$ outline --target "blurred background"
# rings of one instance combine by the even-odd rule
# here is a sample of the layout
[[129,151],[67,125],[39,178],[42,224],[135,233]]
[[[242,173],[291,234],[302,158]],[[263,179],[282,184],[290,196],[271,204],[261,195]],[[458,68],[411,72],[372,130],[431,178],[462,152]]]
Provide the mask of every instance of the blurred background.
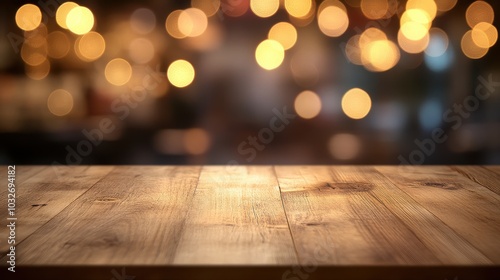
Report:
[[0,163],[31,164],[408,164],[500,164],[500,70],[495,13],[499,1],[419,0],[400,1],[394,0],[208,0],[174,1],[157,0],[85,1],[40,0],[36,1],[4,1],[0,10]]

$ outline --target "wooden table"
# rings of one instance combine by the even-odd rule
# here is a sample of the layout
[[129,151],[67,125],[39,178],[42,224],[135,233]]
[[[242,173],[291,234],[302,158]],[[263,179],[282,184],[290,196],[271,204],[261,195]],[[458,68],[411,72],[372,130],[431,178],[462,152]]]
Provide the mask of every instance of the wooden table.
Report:
[[210,166],[17,166],[16,179],[16,269],[17,273],[7,273],[8,229],[5,225],[7,214],[7,166],[1,166],[1,211],[2,221],[0,246],[2,275],[40,279],[134,279],[174,279],[425,279],[500,279],[500,166]]

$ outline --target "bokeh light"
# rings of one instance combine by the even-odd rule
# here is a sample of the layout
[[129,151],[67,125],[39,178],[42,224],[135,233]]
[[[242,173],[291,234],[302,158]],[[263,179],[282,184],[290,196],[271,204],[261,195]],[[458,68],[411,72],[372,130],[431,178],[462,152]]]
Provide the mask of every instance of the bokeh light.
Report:
[[107,81],[112,84],[116,86],[121,86],[127,83],[130,79],[132,75],[132,68],[130,64],[125,60],[121,58],[117,58],[112,60],[106,65],[105,70],[105,76]]
[[36,66],[26,65],[25,68],[26,75],[30,78],[34,80],[41,80],[47,77],[50,72],[50,68],[51,68],[49,60],[44,60],[42,63]]
[[48,52],[48,48],[46,45],[39,48],[34,48],[30,46],[27,44],[23,44],[22,48],[21,49],[21,57],[26,64],[33,66],[37,66],[43,63],[47,58]]
[[358,65],[363,65],[368,70],[374,72],[381,72],[386,71],[394,67],[399,62],[400,56],[400,51],[396,44],[387,39],[387,35],[381,30],[377,28],[372,27],[367,29],[360,35],[353,36],[348,42],[346,46],[346,55],[351,62]]
[[313,5],[311,0],[284,0],[284,5],[286,10],[289,14],[289,15],[293,17],[300,18],[306,17],[309,13]]
[[484,57],[487,53],[489,49],[478,46],[473,40],[472,35],[472,30],[470,30],[466,32],[462,38],[461,43],[461,47],[463,52],[468,58],[473,59],[478,59]]
[[239,17],[244,15],[249,9],[249,0],[221,0],[220,10],[226,15],[232,17]]
[[75,44],[75,48],[77,54],[82,60],[87,61],[93,61],[101,57],[105,50],[106,46],[104,38],[98,33],[93,31],[86,34],[79,38]]
[[348,41],[345,48],[345,52],[346,56],[351,63],[358,65],[363,65],[362,59],[361,57],[362,53],[361,48],[359,43],[361,35],[353,35]]
[[407,23],[416,23],[421,25],[425,27],[425,29],[429,30],[432,24],[432,19],[430,15],[425,11],[421,9],[409,9],[404,12],[401,17],[400,21],[400,25],[401,27]]
[[430,40],[428,45],[425,51],[426,54],[432,57],[438,57],[442,55],[446,52],[447,49],[449,44],[449,40],[447,34],[442,29],[436,28],[432,28],[429,33],[430,33]]
[[430,17],[431,21],[432,20],[436,17],[437,11],[437,6],[434,0],[408,0],[406,7],[407,10],[416,9],[425,11]]
[[367,29],[360,35],[358,42],[360,48],[363,49],[367,47],[370,43],[381,40],[387,40],[387,37],[385,33],[381,30],[377,28],[372,27]]
[[402,50],[403,50],[408,53],[413,54],[424,52],[427,47],[429,43],[430,39],[429,33],[427,32],[423,38],[417,41],[408,39],[408,38],[403,35],[401,30],[400,30],[397,35],[398,43]]
[[485,22],[481,22],[477,24],[476,24],[472,30],[472,31],[471,35],[473,40],[476,45],[482,48],[489,48],[493,46],[497,41],[498,37],[498,32],[496,28],[496,27],[489,23]]
[[426,36],[428,32],[427,28],[423,25],[419,23],[415,22],[408,22],[401,26],[401,31],[404,36],[409,39],[413,41],[418,41],[422,39]]
[[284,59],[284,55],[285,55],[283,46],[278,42],[274,40],[267,39],[262,42],[257,46],[255,54],[256,60],[259,65],[263,68],[267,70],[271,70],[276,68],[280,66]]
[[297,40],[297,32],[294,26],[291,24],[287,22],[280,22],[276,24],[270,29],[270,30],[268,34],[268,39],[274,40],[278,42],[282,45],[285,50],[292,48],[295,44]]
[[220,0],[191,0],[191,6],[198,9],[202,10],[206,15],[208,17],[215,15],[219,10],[221,4]]
[[190,49],[198,51],[203,52],[214,50],[221,46],[222,40],[224,35],[223,31],[224,32],[218,24],[209,24],[205,32],[201,35],[197,37],[191,37],[187,38],[182,42],[186,49]]
[[375,19],[373,20],[384,18],[389,11],[389,4],[388,0],[362,0],[360,4],[361,10],[364,16],[368,18],[369,19]]
[[428,12],[422,9],[409,9],[404,12],[401,17],[400,22],[400,33],[407,39],[413,41],[420,41],[424,40],[429,35],[428,32],[432,24],[432,17],[428,13]]
[[47,105],[48,109],[53,115],[61,117],[67,115],[72,111],[74,104],[73,96],[67,91],[62,89],[59,89],[52,92],[49,96],[47,100]]
[[362,56],[361,56],[363,64],[368,70],[376,72],[381,72],[386,71],[394,67],[398,62],[400,58],[400,53],[398,47],[392,41],[386,40],[378,40],[368,44],[365,48],[362,49]]
[[476,24],[481,23],[479,22],[484,22],[492,24],[494,19],[494,11],[490,4],[484,1],[475,1],[467,8],[466,13],[466,20],[468,24],[471,28],[474,28]]
[[335,159],[342,160],[351,160],[357,157],[359,154],[362,146],[359,137],[355,135],[347,133],[341,133],[333,135],[329,140],[328,143],[328,148],[330,153]]
[[296,97],[294,103],[294,107],[296,112],[301,118],[306,119],[311,119],[315,117],[320,113],[322,106],[321,100],[317,94],[311,91],[303,91]]
[[94,17],[92,11],[86,7],[78,6],[71,9],[68,14],[66,20],[66,25],[70,31],[78,35],[82,35],[88,33],[93,28],[94,24]]
[[275,14],[279,8],[280,2],[279,0],[250,0],[250,7],[253,13],[257,16],[262,18],[266,18],[271,16]]
[[179,18],[181,14],[184,11],[180,10],[175,10],[170,13],[167,18],[165,24],[166,29],[169,35],[173,37],[173,38],[180,39],[184,38],[188,35],[186,35],[180,31],[179,26]]
[[145,38],[136,38],[130,43],[129,48],[129,55],[132,61],[139,64],[143,64],[147,63],[152,60],[155,54],[155,49],[153,43],[149,40]]
[[25,39],[24,43],[29,45],[31,47],[35,48],[39,48],[44,46],[47,44],[47,40],[48,32],[47,28],[42,22],[36,29],[29,31],[25,31],[24,34]]
[[457,3],[458,0],[435,0],[435,2],[437,6],[437,10],[441,12],[446,12],[454,8]]
[[187,130],[184,134],[184,146],[186,151],[190,154],[194,155],[198,155],[205,154],[209,149],[211,144],[211,140],[210,136],[206,130],[199,128],[193,128]]
[[146,34],[150,33],[155,29],[156,25],[156,17],[153,11],[149,9],[145,8],[139,8],[133,12],[130,18],[130,22],[132,29],[136,32],[140,34]]
[[[304,16],[299,18],[293,16],[289,14],[288,16],[289,20],[294,26],[299,27],[303,27],[307,26],[313,22],[315,18],[316,14],[316,1],[311,1],[312,5],[311,8],[308,13]],[[333,0],[328,0],[331,1],[335,1]]]
[[42,14],[40,10],[36,5],[30,4],[25,4],[18,9],[15,16],[15,20],[18,27],[23,30],[28,31],[36,29],[40,25],[42,18]]
[[349,19],[345,10],[337,6],[329,6],[319,11],[318,18],[318,24],[321,32],[328,36],[333,37],[337,37],[343,34],[347,29],[349,25]]
[[344,94],[341,104],[343,112],[350,118],[355,119],[361,119],[365,117],[370,112],[372,103],[370,97],[367,92],[359,88],[353,88]]
[[176,87],[180,88],[184,88],[192,83],[195,77],[195,71],[193,66],[188,61],[184,60],[177,60],[172,62],[168,68],[167,72],[167,76],[170,83]]
[[67,17],[70,11],[74,8],[79,6],[79,5],[73,2],[65,2],[59,6],[56,12],[56,21],[59,26],[65,29],[68,29],[66,22],[67,21]]
[[52,58],[59,59],[65,57],[68,53],[71,47],[70,42],[68,36],[64,33],[60,31],[56,31],[49,33],[47,37],[48,49],[48,55]]
[[192,37],[196,37],[202,35],[206,30],[208,25],[208,21],[207,17],[205,13],[199,9],[195,8],[188,8],[180,13],[178,19],[178,28],[181,33],[185,36]]

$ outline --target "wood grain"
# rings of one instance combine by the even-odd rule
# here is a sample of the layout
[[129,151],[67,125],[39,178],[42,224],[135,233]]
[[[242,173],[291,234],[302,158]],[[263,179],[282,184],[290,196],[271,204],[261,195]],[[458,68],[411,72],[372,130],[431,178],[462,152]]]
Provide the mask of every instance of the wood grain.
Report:
[[192,206],[190,210],[176,254],[174,264],[240,264],[244,265],[267,264],[295,264],[297,261],[293,244],[282,205],[278,184],[272,167],[242,166],[235,167],[213,166],[205,166],[202,171]]
[[498,195],[500,195],[500,175],[489,169],[482,166],[453,166],[452,169],[458,172],[467,178],[489,189],[494,192]]
[[277,166],[276,171],[282,192],[283,200],[296,246],[301,262],[305,263],[355,265],[372,264],[376,265],[393,264],[436,264],[441,263],[424,244],[394,215],[373,195],[374,189],[386,188],[383,184],[371,181],[372,177],[365,176],[364,169],[359,169],[359,174],[344,168],[335,167],[305,166]]
[[[17,167],[16,186],[16,216],[19,220],[16,229],[16,242],[19,244],[60,212],[72,202],[86,191],[105,175],[110,172],[113,167],[91,166],[74,166],[58,174],[50,167]],[[0,246],[0,251],[5,252],[9,246],[3,241]],[[0,229],[1,236],[6,235],[8,230],[5,226]],[[6,208],[2,208],[2,217],[4,217]]]
[[183,167],[123,166],[115,169],[51,220],[25,240],[18,248],[20,265],[27,264],[70,264],[74,265],[85,264],[91,265],[102,264],[167,264],[172,260],[186,214],[189,207],[199,174],[200,167]]
[[495,173],[500,175],[500,166],[496,165],[497,166],[483,166],[487,169],[491,171],[495,172]]
[[491,264],[491,261],[467,241],[456,233],[424,207],[392,183],[383,175],[373,167],[367,166],[356,167],[352,166],[340,166],[332,168],[335,181],[352,180],[362,182],[369,182],[375,186],[369,192],[383,204],[395,215],[414,233],[415,237],[423,243],[439,260],[442,264],[451,265],[476,264],[480,265]]
[[397,186],[412,197],[415,201],[423,206],[479,250],[492,261],[496,263],[500,263],[500,200],[498,195],[486,188],[461,175],[447,166],[425,166],[409,167],[376,167]]
[[[279,268],[284,265],[290,268],[323,266],[334,267],[422,267],[500,267],[500,166],[236,166],[75,166],[55,168],[48,166],[17,166],[17,259],[19,267],[36,267],[40,265],[84,267],[122,266],[133,267],[171,267],[231,265],[245,267],[252,265]],[[6,245],[3,241],[0,246],[4,265]],[[0,192],[2,201],[7,199],[5,187]],[[6,226],[0,229],[1,236],[7,236]],[[281,278],[293,279],[294,274],[283,274]],[[7,215],[5,207],[0,207],[2,218]],[[109,280],[112,276],[108,269],[104,276]],[[6,180],[6,175],[0,174],[0,180]]]

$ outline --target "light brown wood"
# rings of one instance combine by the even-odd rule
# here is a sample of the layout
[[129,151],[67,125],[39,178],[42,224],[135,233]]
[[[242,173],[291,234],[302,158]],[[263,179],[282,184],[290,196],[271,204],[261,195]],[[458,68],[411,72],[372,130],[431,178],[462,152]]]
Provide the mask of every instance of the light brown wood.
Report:
[[[496,192],[499,182],[500,166],[276,166],[203,166],[74,166],[55,169],[50,166],[17,166],[17,265],[21,268],[36,265],[99,267],[104,265],[116,267],[153,266],[183,267],[187,265],[264,265],[268,266],[323,265],[334,267],[365,265],[370,267],[431,266],[500,266],[500,196]],[[5,187],[0,193],[2,201],[6,201]],[[1,207],[2,218],[6,217],[6,207]],[[4,237],[8,233],[3,226],[0,232]],[[107,271],[104,279],[114,277]],[[7,247],[2,241],[2,249],[4,254]],[[6,263],[5,253],[0,261]],[[286,279],[293,279],[290,273]]]
[[458,172],[467,178],[489,189],[494,192],[498,195],[500,195],[500,175],[489,169],[482,166],[453,166],[452,169]]
[[[300,259],[304,263],[356,265],[371,264],[440,264],[439,260],[431,252],[405,225],[382,204],[374,194],[375,190],[386,188],[382,183],[373,181],[374,177],[365,175],[366,168],[355,169],[348,167],[295,166],[277,166],[276,171],[282,192],[283,199],[292,232]],[[388,190],[382,190],[378,192],[388,192]]]
[[[93,166],[76,166],[56,174],[54,169],[50,167],[32,167],[24,168],[20,166],[17,171],[16,182],[16,216],[19,220],[16,229],[16,243],[20,243],[59,213],[72,202],[86,191],[105,175],[110,172],[113,167]],[[2,242],[0,246],[0,251],[5,252],[9,247],[7,243]],[[8,230],[5,226],[0,229],[1,236],[6,236]],[[2,218],[5,214],[6,208],[2,207]]]
[[478,249],[494,263],[500,263],[500,197],[490,190],[468,179],[446,166],[434,166],[404,167],[376,167],[397,186],[412,197],[415,201],[423,206],[465,239]]
[[458,235],[450,228],[424,207],[392,183],[374,167],[366,166],[340,166],[331,168],[334,174],[334,180],[349,180],[369,182],[375,186],[369,192],[383,204],[407,226],[415,235],[443,264],[452,265],[475,264],[481,265],[493,263],[488,258],[463,238]]
[[483,166],[487,169],[496,173],[496,174],[500,174],[500,166],[496,165],[497,166]]
[[174,264],[239,264],[243,265],[258,264],[293,264],[297,263],[294,247],[282,205],[278,184],[272,167],[244,166],[233,167],[217,166],[205,166],[202,171],[194,199],[176,253]]
[[[18,246],[19,264],[73,264],[167,264],[172,260],[186,214],[190,204],[198,179],[200,167],[179,167],[127,166],[117,168],[81,196]],[[66,189],[60,185],[59,195],[64,198]]]

